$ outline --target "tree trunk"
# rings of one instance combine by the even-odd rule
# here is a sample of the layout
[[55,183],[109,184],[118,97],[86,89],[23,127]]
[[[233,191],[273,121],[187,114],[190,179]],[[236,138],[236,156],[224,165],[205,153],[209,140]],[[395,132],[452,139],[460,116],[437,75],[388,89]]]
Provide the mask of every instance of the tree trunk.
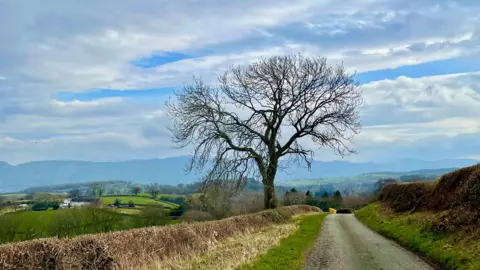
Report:
[[264,185],[264,208],[267,209],[272,209],[276,208],[277,204],[275,195],[274,182],[277,170],[278,158],[276,158],[273,154],[271,155],[270,156],[270,161],[268,166],[265,172],[264,172],[262,181]]
[[275,191],[273,184],[273,182],[270,186],[270,184],[264,184],[264,208],[267,209],[272,209],[276,208],[276,204]]

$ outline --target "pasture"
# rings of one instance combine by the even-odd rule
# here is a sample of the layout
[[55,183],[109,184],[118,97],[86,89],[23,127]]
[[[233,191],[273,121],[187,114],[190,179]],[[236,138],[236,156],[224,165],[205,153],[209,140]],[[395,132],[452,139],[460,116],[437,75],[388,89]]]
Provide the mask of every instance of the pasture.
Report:
[[162,206],[168,208],[175,208],[179,206],[180,205],[168,202],[167,202],[155,200],[150,197],[136,196],[104,196],[106,197],[101,197],[102,202],[105,204],[113,204],[117,198],[118,199],[120,200],[122,204],[126,204],[130,201],[134,201],[135,205],[146,206]]
[[[91,207],[69,208],[54,210],[50,209],[45,211],[20,211],[8,213],[0,216],[0,243],[4,243],[28,240],[36,238],[51,237],[55,236],[62,237],[71,237],[84,234],[97,233],[149,226],[172,224],[180,222],[169,217],[167,212],[160,207],[155,207],[151,208],[141,206],[137,208],[99,208]],[[151,209],[146,212],[144,210]]]

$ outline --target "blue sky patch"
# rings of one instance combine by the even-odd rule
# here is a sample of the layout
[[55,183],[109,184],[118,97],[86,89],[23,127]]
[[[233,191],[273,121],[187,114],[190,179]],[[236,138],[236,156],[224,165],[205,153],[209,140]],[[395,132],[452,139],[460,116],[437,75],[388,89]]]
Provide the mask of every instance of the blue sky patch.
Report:
[[186,59],[193,58],[193,57],[182,53],[172,52],[166,52],[168,53],[156,54],[146,58],[136,59],[138,60],[131,61],[131,64],[143,68],[149,68],[158,66]]
[[62,101],[67,102],[75,100],[84,101],[90,101],[98,99],[106,98],[119,97],[138,98],[155,97],[169,95],[173,93],[174,88],[159,88],[155,89],[128,90],[95,89],[85,92],[61,92],[57,93],[56,98]]
[[[451,59],[429,62],[416,65],[404,66],[393,69],[386,69],[366,72],[357,74],[356,79],[360,84],[364,84],[376,81],[388,79],[395,79],[400,76],[404,76],[412,78],[459,73],[480,71],[480,62],[465,58],[455,58]],[[114,97],[141,98],[156,97],[173,94],[174,88],[171,87],[167,88],[146,89],[132,90],[91,89],[85,92],[61,92],[57,93],[56,98],[62,101],[71,101],[73,100],[88,101],[105,98]],[[179,59],[172,56],[170,59]]]
[[395,79],[400,76],[404,76],[412,78],[418,78],[428,76],[445,75],[450,74],[471,72],[480,71],[480,62],[465,58],[454,58],[451,59],[436,61],[414,65],[404,66],[393,69],[386,69],[366,72],[357,74],[356,79],[362,84],[385,79]]

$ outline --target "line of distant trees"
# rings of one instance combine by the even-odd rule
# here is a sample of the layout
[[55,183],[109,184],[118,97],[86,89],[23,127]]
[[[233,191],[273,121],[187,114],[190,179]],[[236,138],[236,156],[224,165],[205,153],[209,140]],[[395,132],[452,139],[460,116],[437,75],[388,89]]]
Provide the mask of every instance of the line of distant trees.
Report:
[[[283,197],[282,204],[285,205],[293,205],[306,204],[318,207],[326,212],[330,208],[339,208],[342,206],[343,200],[340,190],[339,192],[338,190],[331,194],[325,191],[322,195],[317,197],[309,191],[304,192],[300,192],[293,188],[286,192]],[[316,192],[315,195],[319,195]]]
[[154,193],[159,194],[190,194],[198,192],[198,183],[171,185],[163,185],[158,183],[146,184],[134,184],[129,181],[97,181],[93,182],[76,183],[55,185],[33,187],[25,189],[20,193],[25,193],[29,194],[33,193],[54,192],[68,192],[75,189],[76,194],[70,194],[68,195],[87,196],[93,196],[122,195],[137,195],[142,192],[150,193],[147,191],[153,187],[154,187]]
[[[198,183],[172,185],[163,185],[156,183],[146,185],[140,184],[133,184],[129,182],[123,182],[120,186],[119,182],[115,182],[113,186],[107,182],[92,182],[87,187],[83,186],[80,188],[74,188],[67,191],[67,195],[72,198],[84,196],[94,196],[99,197],[103,196],[126,195],[132,195],[137,196],[141,193],[147,193],[155,198],[159,194],[173,194],[184,195],[196,193],[199,191]],[[55,190],[53,191],[59,192],[59,190]]]

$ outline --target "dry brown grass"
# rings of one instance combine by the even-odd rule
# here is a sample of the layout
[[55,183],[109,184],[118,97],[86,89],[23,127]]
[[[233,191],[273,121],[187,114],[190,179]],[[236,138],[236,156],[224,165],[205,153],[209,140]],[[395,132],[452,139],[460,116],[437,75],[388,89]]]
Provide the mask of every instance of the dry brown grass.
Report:
[[188,221],[186,222],[199,221],[203,221],[212,220],[215,218],[209,213],[204,211],[196,210],[192,209],[194,210],[189,210],[184,213],[181,217],[181,220]]
[[480,226],[480,164],[463,168],[444,175],[438,181],[430,182],[422,182],[395,184],[389,185],[384,188],[380,195],[380,200],[396,212],[433,211],[439,212],[432,224],[436,231],[450,232],[455,230],[460,227],[465,231],[472,231],[472,234],[478,234],[478,229]]
[[422,207],[428,205],[428,201],[432,196],[433,191],[435,187],[434,183],[428,182],[414,182],[412,183],[391,184],[384,187],[380,195],[379,199],[384,202],[396,212],[411,211],[419,210]]
[[385,202],[396,211],[400,212],[419,209],[423,208],[437,210],[445,210],[460,207],[464,208],[477,209],[480,207],[480,164],[463,168],[444,175],[438,181],[430,182],[420,182],[396,184],[389,185],[384,188],[379,197],[381,201]]
[[437,183],[434,191],[435,195],[432,199],[431,206],[440,209],[448,209],[454,207],[460,206],[476,208],[480,208],[480,164],[477,165],[463,168],[447,174],[443,175]]
[[4,245],[0,246],[0,269],[134,269],[173,257],[181,257],[189,254],[205,252],[219,242],[235,235],[251,232],[256,232],[272,225],[286,223],[294,215],[312,212],[319,212],[319,208],[308,206],[289,206],[247,215],[233,217],[217,221],[201,222],[157,227],[153,227],[100,234],[79,236],[71,239],[41,239]]
[[145,270],[154,270],[167,269],[171,270],[202,269],[218,270],[237,269],[240,265],[251,262],[256,258],[267,252],[271,248],[279,243],[281,239],[287,237],[299,227],[292,223],[286,223],[288,224],[274,225],[255,233],[244,233],[234,236],[223,241],[215,246],[210,250],[202,254],[194,253],[189,256],[177,258],[172,257],[156,263],[150,267],[145,268]]

